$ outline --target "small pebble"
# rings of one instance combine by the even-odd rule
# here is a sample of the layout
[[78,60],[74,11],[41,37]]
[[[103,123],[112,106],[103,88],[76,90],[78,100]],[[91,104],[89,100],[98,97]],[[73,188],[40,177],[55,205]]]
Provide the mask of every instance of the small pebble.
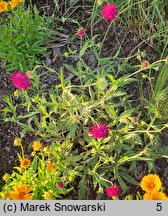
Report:
[[9,147],[5,147],[5,150],[8,152],[10,152],[10,148]]
[[74,44],[73,43],[70,47],[71,50],[74,51],[78,50],[77,46]]
[[51,59],[48,57],[46,57],[46,66],[50,66],[51,64]]
[[91,66],[95,67],[97,64],[97,59],[92,55],[90,55],[88,60]]
[[60,48],[59,46],[58,48],[54,48],[53,51],[53,57],[59,57],[61,55]]

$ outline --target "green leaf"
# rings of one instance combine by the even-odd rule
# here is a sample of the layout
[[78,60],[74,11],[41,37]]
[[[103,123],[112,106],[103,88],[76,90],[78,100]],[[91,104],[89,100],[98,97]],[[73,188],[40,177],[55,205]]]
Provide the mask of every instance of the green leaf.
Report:
[[120,87],[121,87],[132,82],[134,82],[138,80],[134,78],[127,78],[127,75],[124,76],[120,77],[117,81],[117,86]]
[[78,198],[79,200],[83,200],[87,199],[88,195],[88,185],[86,175],[84,174],[82,179],[80,180],[78,188],[79,190],[78,195],[79,193]]
[[117,178],[118,182],[120,185],[122,189],[123,194],[126,192],[128,187],[127,186],[121,177],[118,175]]
[[79,53],[79,56],[82,57],[87,49],[90,47],[90,40],[87,40],[81,49]]
[[79,160],[83,159],[83,155],[77,155],[75,156],[71,156],[69,160],[69,161],[73,163],[76,162],[81,161]]
[[32,171],[36,172],[38,164],[38,157],[35,155],[30,167],[31,170],[32,168]]
[[140,184],[129,175],[125,172],[123,172],[119,171],[120,176],[122,176],[122,178],[126,180],[128,182],[134,185],[138,185]]
[[112,119],[117,117],[117,114],[115,110],[112,106],[107,105],[106,107],[105,105],[105,110],[107,114],[108,114],[111,119],[112,117]]
[[36,116],[36,114],[40,113],[37,111],[34,112],[31,112],[23,116],[24,115],[20,115],[16,118],[18,118],[18,120],[32,117],[32,116]]
[[70,122],[67,123],[67,128],[69,129],[70,133],[70,137],[73,141],[74,140],[76,131],[78,127],[78,125],[74,123]]
[[71,72],[72,73],[74,73],[77,77],[79,74],[76,69],[75,70],[72,66],[65,64],[63,64],[67,70]]
[[60,73],[60,77],[62,89],[64,89],[65,85],[65,80],[63,70],[63,68],[61,66]]
[[8,108],[4,108],[3,111],[5,114],[10,113],[14,112],[12,110]]
[[127,94],[125,91],[117,91],[113,93],[112,96],[115,97],[120,97]]

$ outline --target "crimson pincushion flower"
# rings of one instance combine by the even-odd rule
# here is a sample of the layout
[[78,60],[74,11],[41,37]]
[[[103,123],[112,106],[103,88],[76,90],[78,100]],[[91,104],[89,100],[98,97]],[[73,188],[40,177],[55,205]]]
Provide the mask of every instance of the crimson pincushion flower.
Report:
[[108,188],[105,189],[105,192],[108,197],[118,197],[120,195],[121,191],[121,187],[119,185],[115,185],[113,186],[112,186]]
[[28,90],[28,88],[29,88],[31,84],[30,85],[30,80],[27,75],[26,75],[22,72],[16,71],[15,73],[11,75],[11,79],[13,83],[14,86],[19,90]]
[[83,37],[85,32],[86,31],[82,28],[81,28],[77,31],[77,34],[79,37]]
[[102,138],[106,138],[108,136],[109,132],[108,127],[101,122],[99,124],[95,124],[91,130],[89,130],[89,133],[92,134],[92,137],[98,139]]
[[105,20],[109,21],[110,20],[114,20],[118,14],[118,10],[116,6],[113,4],[107,3],[106,5],[105,3],[103,10],[102,9],[102,14]]
[[141,67],[144,68],[148,67],[150,65],[148,61],[146,60],[141,63]]

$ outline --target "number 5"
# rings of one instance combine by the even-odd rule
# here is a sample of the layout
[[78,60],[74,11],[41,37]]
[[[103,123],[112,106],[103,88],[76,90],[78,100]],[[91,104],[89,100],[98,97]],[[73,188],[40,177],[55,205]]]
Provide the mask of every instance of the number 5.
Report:
[[157,203],[156,209],[157,211],[161,211],[162,209],[162,203]]

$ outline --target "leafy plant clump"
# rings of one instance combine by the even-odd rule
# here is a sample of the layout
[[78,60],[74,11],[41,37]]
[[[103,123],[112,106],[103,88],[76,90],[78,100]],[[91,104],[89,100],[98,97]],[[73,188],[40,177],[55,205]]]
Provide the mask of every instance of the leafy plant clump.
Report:
[[[18,89],[11,95],[4,95],[0,118],[5,122],[11,122],[19,126],[20,132],[13,141],[14,146],[18,149],[18,163],[12,170],[11,174],[5,173],[0,184],[0,198],[8,200],[44,199],[48,200],[55,199],[104,199],[145,200],[167,200],[167,189],[163,187],[164,183],[163,179],[157,172],[156,159],[168,160],[168,147],[162,143],[160,134],[168,128],[168,121],[167,108],[168,100],[167,75],[168,57],[166,57],[166,44],[165,11],[161,1],[148,3],[140,1],[118,1],[114,3],[106,1],[95,1],[91,3],[83,3],[82,7],[79,0],[72,3],[64,1],[65,12],[61,18],[57,17],[59,28],[63,33],[57,32],[59,43],[48,46],[49,40],[55,33],[52,25],[53,17],[40,16],[38,11],[31,1],[30,8],[25,9],[20,0],[18,5],[12,0],[7,3],[1,2],[5,15],[1,21],[0,50],[1,64],[9,70],[15,70],[10,77],[12,84]],[[139,44],[132,48],[123,36],[129,38],[129,34],[123,34],[124,30],[134,27],[131,31],[138,31],[140,37],[135,38]],[[150,56],[147,48],[141,48],[149,42],[154,48],[163,47],[158,53],[160,57]],[[47,51],[47,47],[52,48],[51,61],[51,67],[40,62]],[[72,13],[78,13],[78,9],[90,11],[82,14],[88,18],[82,20],[75,14],[76,19],[71,18]],[[56,6],[52,15],[61,8],[60,1],[54,1]],[[25,151],[26,144],[29,148],[29,154]],[[56,83],[52,82],[52,77],[56,77]],[[30,134],[31,142],[26,139]],[[72,35],[75,26],[76,34]],[[68,28],[64,32],[64,26]],[[11,1],[16,4],[12,6]],[[62,50],[59,46],[64,46]],[[150,9],[154,9],[152,13]]]
[[[167,156],[168,148],[161,149],[158,140],[158,133],[164,129],[167,125],[156,125],[155,120],[157,117],[147,109],[144,116],[139,106],[134,107],[123,87],[127,84],[135,80],[126,75],[116,80],[110,74],[105,77],[99,77],[95,83],[84,85],[70,85],[64,78],[62,70],[60,76],[61,81],[60,85],[55,86],[55,90],[51,90],[46,94],[37,82],[33,84],[37,89],[35,95],[30,97],[28,92],[32,90],[19,92],[19,96],[22,101],[14,107],[11,97],[4,97],[8,105],[4,110],[4,117],[5,121],[13,121],[23,128],[21,135],[21,139],[28,132],[34,133],[41,139],[52,146],[57,146],[52,154],[49,158],[53,161],[57,171],[59,166],[63,168],[58,178],[61,179],[66,179],[66,184],[71,185],[74,190],[78,186],[78,199],[89,199],[89,191],[93,193],[97,193],[99,198],[103,196],[102,191],[114,182],[120,185],[123,194],[127,191],[128,185],[131,184],[138,186],[136,179],[137,174],[137,165],[138,161],[144,161],[148,166],[148,171],[150,172],[155,170],[154,162],[156,158]],[[18,115],[16,111],[19,107],[26,112],[24,116]],[[69,151],[66,151],[66,160],[61,150],[67,145]],[[37,166],[33,172],[39,173]],[[69,176],[66,172],[71,172],[71,179]],[[66,163],[60,165],[60,160]],[[33,71],[35,77],[37,78],[37,74]],[[103,86],[101,80],[105,80]],[[39,163],[41,163],[41,159],[38,159]],[[20,174],[25,176],[25,172]],[[93,189],[89,186],[93,184]],[[44,155],[41,156],[44,161]],[[18,183],[22,183],[21,179]]]
[[0,46],[0,56],[5,66],[9,70],[19,70],[24,71],[28,69],[32,69],[34,65],[40,63],[40,59],[46,54],[48,41],[53,36],[54,32],[51,28],[52,26],[53,18],[51,17],[40,16],[38,11],[35,6],[33,9],[25,9],[22,7],[17,7],[17,9],[10,11],[12,12],[7,12],[7,16],[6,20],[2,19],[1,23]]

